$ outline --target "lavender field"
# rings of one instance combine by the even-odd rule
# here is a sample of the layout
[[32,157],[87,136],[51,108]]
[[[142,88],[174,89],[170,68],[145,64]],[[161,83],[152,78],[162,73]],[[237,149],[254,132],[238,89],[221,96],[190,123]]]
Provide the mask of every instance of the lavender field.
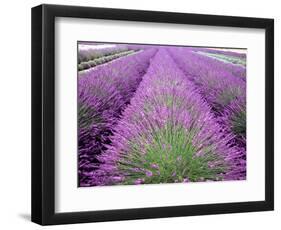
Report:
[[78,48],[78,187],[113,185],[128,185],[219,181],[240,180],[246,180],[246,50],[239,49],[235,50],[209,48],[141,45],[85,43],[79,42]]

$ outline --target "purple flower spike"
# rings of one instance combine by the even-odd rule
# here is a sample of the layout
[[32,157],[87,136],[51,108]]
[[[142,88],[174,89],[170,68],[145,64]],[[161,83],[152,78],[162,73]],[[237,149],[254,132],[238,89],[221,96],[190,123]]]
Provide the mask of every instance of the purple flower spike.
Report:
[[153,173],[151,171],[147,170],[146,173],[147,178],[148,177],[152,177],[153,175]]
[[134,181],[135,186],[136,185],[142,184],[144,181],[142,178],[140,178]]
[[151,168],[155,169],[159,169],[159,166],[158,165],[153,163],[152,165],[151,163]]

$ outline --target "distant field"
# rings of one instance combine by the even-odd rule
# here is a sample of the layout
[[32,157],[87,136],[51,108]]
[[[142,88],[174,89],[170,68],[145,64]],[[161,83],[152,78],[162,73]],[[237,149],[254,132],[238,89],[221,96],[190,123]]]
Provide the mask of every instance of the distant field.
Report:
[[222,61],[230,63],[239,65],[246,66],[246,58],[244,58],[228,55],[230,54],[221,54],[205,52],[198,52],[198,53],[211,57],[215,58]]

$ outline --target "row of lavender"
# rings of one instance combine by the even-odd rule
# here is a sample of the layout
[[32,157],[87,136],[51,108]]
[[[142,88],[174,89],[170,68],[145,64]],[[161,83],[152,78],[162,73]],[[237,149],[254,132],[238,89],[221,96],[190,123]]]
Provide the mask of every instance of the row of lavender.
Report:
[[192,48],[188,49],[183,49],[180,48],[176,49],[168,49],[171,55],[177,63],[180,68],[187,74],[189,79],[194,82],[207,102],[209,103],[213,111],[218,118],[218,120],[226,129],[235,134],[234,144],[236,144],[246,149],[246,71],[243,67],[239,72],[229,69],[233,67],[236,71],[238,67],[230,64],[223,63],[208,57],[195,53]]
[[89,186],[93,185],[92,178],[98,162],[96,156],[106,149],[104,145],[110,142],[109,137],[111,136],[112,130],[121,113],[129,102],[139,84],[149,65],[150,58],[152,58],[156,51],[155,49],[150,49],[135,55],[125,57],[102,67],[79,75],[78,84],[78,106],[79,130],[78,137],[79,141],[78,145],[79,153],[78,165],[79,183],[80,186]]
[[166,50],[160,50],[156,55],[130,103],[124,112],[122,117],[116,126],[111,139],[111,143],[106,151],[97,158],[101,163],[94,177],[95,185],[131,184],[185,182],[224,180],[235,180],[244,178],[245,161],[241,161],[242,150],[231,144],[234,135],[224,131],[222,127],[217,123],[210,107],[202,97],[194,85],[177,66]]
[[[78,64],[84,62],[108,56],[127,51],[132,50],[137,50],[139,49],[134,49],[131,47],[126,46],[128,45],[117,45],[119,46],[115,46],[101,49],[90,49],[92,48],[84,49],[80,49],[78,53]],[[91,44],[88,44],[89,47],[91,47]],[[85,45],[83,42],[79,47],[84,44]],[[97,43],[96,45],[98,45]]]
[[129,50],[127,51],[120,52],[110,55],[106,55],[92,60],[86,61],[88,62],[83,62],[79,64],[78,65],[78,71],[81,71],[89,69],[93,67],[95,67],[99,65],[104,64],[118,58],[132,54],[136,51],[132,50]]

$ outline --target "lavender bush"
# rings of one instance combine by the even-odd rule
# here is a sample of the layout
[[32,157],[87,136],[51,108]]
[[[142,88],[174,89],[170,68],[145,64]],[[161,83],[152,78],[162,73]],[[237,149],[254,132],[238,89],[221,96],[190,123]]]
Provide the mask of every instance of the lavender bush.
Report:
[[234,144],[241,146],[242,148],[246,148],[246,103],[245,98],[241,97],[240,97],[235,100],[233,100],[229,106],[225,107],[225,108],[222,115],[219,119],[220,122],[226,130],[233,133],[235,136],[236,143]]

